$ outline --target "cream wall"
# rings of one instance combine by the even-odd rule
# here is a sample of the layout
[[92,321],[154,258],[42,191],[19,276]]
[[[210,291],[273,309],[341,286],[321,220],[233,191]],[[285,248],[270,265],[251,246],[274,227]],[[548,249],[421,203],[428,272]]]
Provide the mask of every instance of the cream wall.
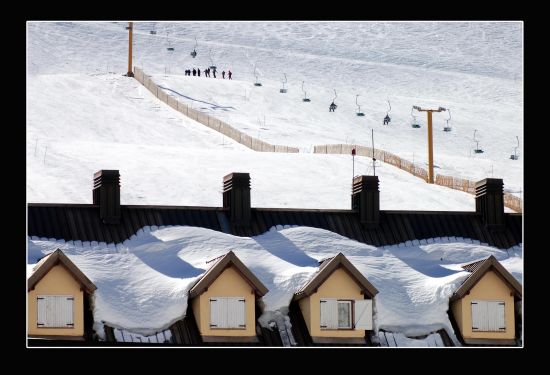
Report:
[[365,337],[365,330],[321,330],[320,325],[320,300],[324,298],[332,298],[356,300],[365,298],[360,288],[356,283],[344,269],[338,268],[332,273],[318,289],[316,293],[299,301],[299,305],[307,325],[309,332],[312,337],[343,337],[347,338],[354,337]]
[[[34,290],[28,291],[28,335],[35,335],[75,336],[84,336],[84,313],[83,302],[84,294],[80,289],[80,285],[63,265],[56,265],[36,284]],[[73,315],[74,313],[74,328],[37,328],[37,295],[70,295],[74,296]]]
[[[506,284],[494,271],[488,271],[470,291],[470,294],[463,297],[461,303],[461,308],[455,301],[452,307],[455,318],[457,317],[455,310],[460,308],[462,316],[461,322],[457,321],[464,339],[515,339],[515,333],[514,300],[513,289]],[[471,303],[474,300],[492,300],[505,301],[505,311],[506,331],[502,332],[472,332],[472,328]]]
[[[255,295],[252,286],[245,281],[237,270],[232,266],[225,269],[220,275],[208,288],[204,293],[193,299],[192,304],[193,311],[201,335],[206,336],[256,336],[255,321]],[[246,301],[246,329],[210,329],[210,306],[209,299],[215,297],[244,297]]]

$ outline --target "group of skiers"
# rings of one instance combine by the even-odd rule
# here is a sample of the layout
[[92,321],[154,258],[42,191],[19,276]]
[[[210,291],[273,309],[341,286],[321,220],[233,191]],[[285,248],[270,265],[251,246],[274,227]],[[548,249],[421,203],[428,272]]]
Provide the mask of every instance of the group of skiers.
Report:
[[[185,70],[185,75],[188,76],[192,76],[190,75],[197,76],[201,77],[201,70],[197,68],[197,69],[193,68],[192,70],[190,69]],[[210,73],[212,72],[213,76],[213,78],[217,78],[216,75],[217,70],[214,68],[211,69],[210,67],[202,71],[203,72],[205,77],[211,77]],[[227,76],[228,74],[228,79],[231,80],[232,78],[232,72],[228,69]],[[222,78],[225,79],[226,72],[222,70]]]

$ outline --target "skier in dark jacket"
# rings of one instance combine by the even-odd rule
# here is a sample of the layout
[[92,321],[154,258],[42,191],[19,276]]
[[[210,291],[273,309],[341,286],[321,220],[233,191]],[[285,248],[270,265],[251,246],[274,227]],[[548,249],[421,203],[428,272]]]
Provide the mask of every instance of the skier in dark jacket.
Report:
[[228,74],[228,79],[231,80],[232,78],[232,73],[229,69]]
[[198,76],[200,77],[201,73],[200,69],[197,69]]
[[330,105],[329,110],[329,112],[334,112],[337,106],[333,101]]
[[222,71],[222,79],[225,79],[225,71]]
[[193,76],[196,76],[196,70],[194,67],[192,71]]
[[213,75],[215,79],[216,77],[216,69],[215,68],[211,68],[213,69]]

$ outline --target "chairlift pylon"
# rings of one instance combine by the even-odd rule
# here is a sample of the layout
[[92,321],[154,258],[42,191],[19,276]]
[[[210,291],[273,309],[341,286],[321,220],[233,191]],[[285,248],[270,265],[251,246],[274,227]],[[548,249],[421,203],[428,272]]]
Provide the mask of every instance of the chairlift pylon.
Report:
[[386,115],[383,120],[383,125],[388,125],[391,121],[391,117],[390,119],[389,113],[391,110],[391,105],[389,99],[387,100],[389,107],[389,108]]
[[287,81],[286,73],[282,73],[284,74],[284,81],[282,81],[283,86],[280,90],[280,93],[287,93],[287,88],[286,90],[285,85]]
[[446,126],[442,129],[446,132],[448,132],[452,131],[452,127],[449,124],[450,119],[451,121],[451,113],[450,108],[447,108],[447,110],[449,113],[449,117],[450,118],[446,119]]
[[475,153],[484,153],[484,150],[479,148],[479,142],[480,141],[476,140],[476,134],[477,130],[474,130],[474,140],[476,143],[476,148],[474,150]]
[[518,160],[519,159],[519,155],[517,151],[517,150],[519,147],[519,138],[520,137],[516,136],[518,145],[514,149],[514,155],[513,153],[510,157],[510,159],[514,160]]
[[309,102],[312,101],[308,98],[307,97],[307,93],[304,89],[304,82],[306,81],[302,81],[302,90],[304,93],[304,98],[302,99],[304,103],[305,102]]
[[356,96],[356,104],[358,107],[358,109],[356,113],[357,116],[363,116],[366,115],[362,112],[361,111],[361,107],[358,103],[358,99],[359,95],[358,93]]
[[415,106],[414,105],[411,109],[411,115],[413,119],[412,118],[411,127],[414,128],[420,128],[421,126],[418,122],[416,118],[417,117],[413,115],[413,112],[415,108]]
[[196,43],[193,50],[190,54],[192,57],[193,58],[195,58],[197,54],[196,49],[196,48],[198,45],[198,43],[196,38],[195,36],[195,41]]

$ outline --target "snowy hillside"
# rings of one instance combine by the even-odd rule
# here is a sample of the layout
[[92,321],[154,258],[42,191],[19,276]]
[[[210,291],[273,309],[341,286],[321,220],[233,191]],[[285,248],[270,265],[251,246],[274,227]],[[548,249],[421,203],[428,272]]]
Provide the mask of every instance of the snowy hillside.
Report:
[[[375,146],[427,168],[426,116],[414,113],[422,128],[411,128],[411,106],[451,108],[450,132],[442,132],[449,112],[434,113],[434,173],[477,180],[489,177],[503,178],[505,190],[523,198],[523,24],[516,22],[184,22],[135,22],[133,62],[176,99],[215,117],[256,138],[269,143],[299,147],[300,153],[255,152],[187,117],[157,99],[135,79],[123,76],[127,72],[128,34],[124,22],[28,22],[27,27],[27,201],[31,203],[92,203],[93,173],[101,169],[119,169],[121,176],[121,204],[147,205],[222,206],[222,177],[231,172],[251,173],[251,207],[338,209],[350,209],[352,175],[373,174],[371,159],[350,156],[313,154],[313,145],[337,143],[371,145],[371,128],[375,135]],[[181,227],[145,227],[122,244],[67,242],[43,238],[28,238],[28,273],[39,258],[59,247],[97,286],[93,306],[96,331],[102,336],[102,322],[143,335],[160,331],[184,315],[189,287],[206,269],[206,261],[232,250],[270,290],[263,298],[266,310],[262,320],[278,312],[285,313],[293,293],[316,271],[319,260],[341,252],[377,287],[375,330],[392,330],[404,345],[428,345],[404,336],[425,335],[444,327],[455,340],[447,313],[449,297],[467,275],[459,265],[493,254],[521,282],[523,276],[522,245],[503,251],[465,238],[442,238],[378,248],[321,229],[305,227],[277,227],[257,237],[237,237],[203,228]],[[475,196],[426,182],[383,162],[375,168],[380,180],[380,206],[381,210],[475,211]],[[184,70],[217,65],[218,78],[184,76]],[[338,108],[333,114],[327,111],[336,90]],[[518,135],[520,160],[510,160]],[[474,154],[473,130],[484,153]],[[381,125],[391,100],[390,126]],[[233,71],[233,80],[221,79],[221,71]],[[288,93],[279,93],[286,72]],[[356,116],[356,95],[365,117]],[[302,81],[310,102],[303,102]],[[255,86],[254,66],[261,86]],[[198,56],[189,56],[195,47]]]
[[[508,160],[515,144],[515,135],[522,134],[521,25],[516,23],[269,23],[259,28],[257,23],[135,23],[134,62],[181,99],[212,113],[213,108],[197,101],[222,104],[230,109],[214,115],[249,134],[269,142],[299,146],[303,152],[309,152],[316,143],[358,143],[370,145],[370,128],[375,128],[375,145],[422,165],[426,158],[425,128],[413,129],[409,125],[411,104],[451,107],[453,133],[440,131],[447,114],[435,114],[435,172],[476,179],[494,176],[504,178],[505,190],[520,193],[523,183],[522,161]],[[123,204],[165,204],[216,205],[220,197],[222,176],[232,171],[251,172],[253,188],[253,205],[267,207],[348,208],[351,174],[350,156],[284,155],[252,152],[161,104],[134,80],[121,76],[127,69],[127,33],[122,22],[28,23],[28,201],[88,203],[92,172],[104,168],[120,169],[124,185],[122,191]],[[381,209],[472,210],[473,196],[427,184],[386,164],[377,169],[381,182]],[[235,76],[233,81],[182,76],[184,70],[195,66],[204,68],[214,62],[219,70],[231,68]],[[486,153],[469,157],[474,127]],[[356,159],[355,174],[372,174],[369,161]],[[387,109],[387,97],[392,103],[392,125],[384,127],[380,122]],[[310,183],[318,189],[318,201],[311,201],[303,187]],[[283,71],[288,75],[287,94],[278,93]],[[338,93],[336,113],[327,113],[335,88]],[[301,102],[301,80],[313,102]],[[355,117],[355,94],[366,116]],[[264,86],[254,87],[253,63]],[[196,60],[188,55],[195,45],[195,36],[198,41]],[[433,199],[420,202],[412,198],[420,194]],[[444,43],[445,48],[436,47],[421,40]],[[190,186],[183,194],[182,183]],[[157,35],[149,34],[154,25]]]
[[451,335],[453,331],[447,314],[449,298],[468,274],[459,265],[493,255],[521,282],[523,273],[520,246],[504,251],[462,239],[439,239],[424,241],[420,243],[378,248],[351,240],[329,231],[308,227],[274,228],[262,235],[250,238],[237,237],[203,228],[187,227],[146,227],[121,245],[107,247],[103,244],[29,239],[29,263],[33,264],[42,256],[60,247],[70,258],[98,287],[94,295],[94,316],[96,332],[102,333],[101,320],[111,326],[146,335],[165,329],[173,322],[182,318],[187,306],[187,291],[208,267],[206,262],[232,250],[270,291],[263,297],[265,316],[277,311],[286,313],[293,294],[317,271],[318,261],[342,252],[377,289],[375,330],[383,329],[402,333],[408,336],[424,335],[445,328]]

